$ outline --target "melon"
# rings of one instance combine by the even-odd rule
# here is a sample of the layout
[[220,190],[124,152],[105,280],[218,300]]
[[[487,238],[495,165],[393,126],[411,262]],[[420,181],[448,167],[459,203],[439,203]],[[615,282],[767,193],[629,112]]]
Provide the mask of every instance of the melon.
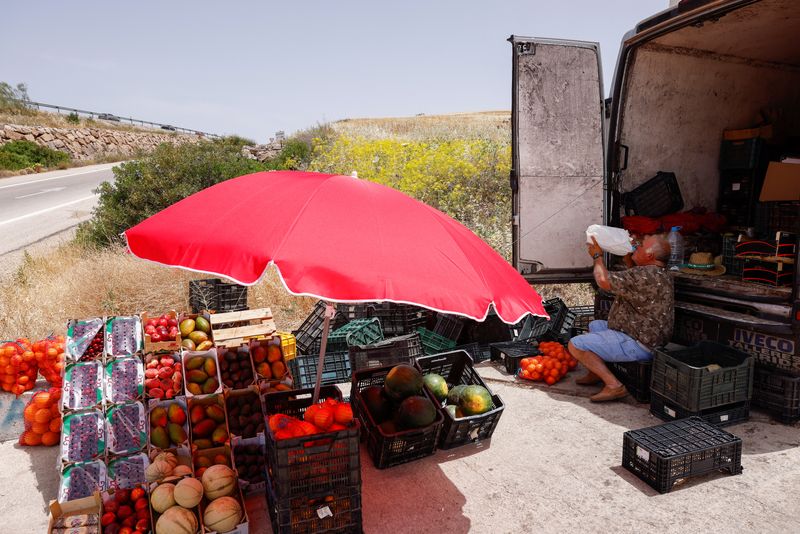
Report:
[[158,485],[151,493],[150,498],[150,503],[153,509],[154,510],[159,513],[163,513],[176,504],[174,497],[175,484],[167,483]]
[[197,519],[191,511],[179,506],[174,506],[165,511],[156,522],[155,529],[155,534],[195,534],[198,528],[198,524]]
[[239,503],[235,498],[228,496],[223,496],[210,503],[205,509],[203,520],[204,526],[208,529],[221,533],[229,532],[235,529],[242,519],[242,509]]
[[165,459],[157,459],[146,468],[145,473],[146,482],[154,482],[162,479],[172,474],[173,470],[173,465]]
[[458,405],[464,415],[469,416],[482,414],[491,410],[493,405],[491,395],[486,388],[478,385],[470,385],[463,389],[459,396],[459,401]]
[[440,402],[444,401],[447,397],[448,393],[448,385],[444,378],[440,375],[434,373],[423,375],[423,381],[428,388]]
[[172,475],[177,476],[181,476],[192,475],[192,470],[190,466],[184,465],[179,465],[174,468]]
[[420,396],[412,396],[405,399],[400,405],[397,416],[398,421],[403,428],[418,428],[425,427],[431,424],[435,421],[437,413],[437,409],[428,398]]
[[157,461],[162,460],[168,462],[174,469],[178,464],[178,459],[173,453],[169,452],[161,452],[155,457],[153,461]]
[[392,368],[387,375],[385,379],[384,388],[388,396],[396,401],[401,401],[408,397],[421,394],[423,384],[423,379],[421,373],[415,368],[407,364],[401,364]]
[[174,495],[175,502],[179,505],[185,508],[193,508],[199,504],[202,499],[204,492],[203,484],[196,478],[184,478],[175,486]]
[[202,476],[202,483],[205,495],[210,500],[214,500],[221,497],[231,495],[237,486],[236,477],[232,469],[224,465],[214,465],[206,469]]

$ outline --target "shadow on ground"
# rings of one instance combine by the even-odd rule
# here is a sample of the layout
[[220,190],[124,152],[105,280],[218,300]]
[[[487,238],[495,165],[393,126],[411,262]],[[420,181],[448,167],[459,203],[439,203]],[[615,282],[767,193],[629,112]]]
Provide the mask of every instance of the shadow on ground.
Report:
[[[631,395],[619,401],[600,403],[589,402],[588,397],[599,391],[600,386],[582,386],[575,384],[575,379],[583,375],[585,370],[580,366],[555,385],[549,386],[542,383],[518,379],[507,374],[499,362],[484,362],[477,365],[483,378],[489,382],[500,382],[517,387],[535,389],[543,392],[555,401],[575,404],[590,413],[624,429],[638,429],[657,425],[664,422],[649,412],[649,403],[638,403]],[[743,456],[758,455],[800,447],[800,422],[789,424],[782,424],[774,420],[765,412],[751,408],[749,421],[724,427],[725,430],[743,439]]]

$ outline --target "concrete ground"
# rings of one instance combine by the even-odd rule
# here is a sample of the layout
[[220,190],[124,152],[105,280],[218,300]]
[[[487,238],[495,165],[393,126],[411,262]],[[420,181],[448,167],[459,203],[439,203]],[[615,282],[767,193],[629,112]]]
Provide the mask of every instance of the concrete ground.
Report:
[[[362,447],[364,533],[420,533],[619,532],[713,532],[717,534],[743,532],[800,533],[800,424],[789,426],[773,423],[764,413],[754,412],[749,422],[727,428],[743,440],[743,474],[735,476],[720,473],[692,479],[662,496],[621,467],[622,432],[660,423],[648,412],[648,406],[631,401],[593,405],[586,397],[595,390],[574,385],[575,372],[553,387],[517,382],[488,363],[480,364],[480,372],[507,406],[490,443],[441,452],[425,459],[386,470],[377,470]],[[0,508],[4,511],[0,533],[44,532],[47,524],[47,503],[55,497],[58,484],[55,448],[20,448],[11,439],[0,444]],[[252,532],[270,532],[263,497],[250,497],[248,504]]]

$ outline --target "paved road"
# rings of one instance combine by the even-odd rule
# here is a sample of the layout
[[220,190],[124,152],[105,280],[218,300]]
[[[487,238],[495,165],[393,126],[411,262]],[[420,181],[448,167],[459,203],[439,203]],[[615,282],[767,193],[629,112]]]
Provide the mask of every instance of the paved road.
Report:
[[70,229],[89,218],[98,196],[92,191],[102,182],[113,180],[113,163],[97,165],[38,174],[14,177],[0,180],[0,258]]

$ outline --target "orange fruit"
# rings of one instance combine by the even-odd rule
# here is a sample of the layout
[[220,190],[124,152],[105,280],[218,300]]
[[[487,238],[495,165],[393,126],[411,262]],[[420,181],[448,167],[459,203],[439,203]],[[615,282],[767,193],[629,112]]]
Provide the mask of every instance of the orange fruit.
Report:
[[33,398],[33,404],[40,408],[48,408],[50,404],[50,396],[48,392],[43,391],[36,394]]
[[41,435],[28,431],[23,434],[24,445],[33,446],[37,446],[41,444]]
[[530,358],[523,358],[520,362],[520,368],[526,369],[532,362],[532,359]]
[[62,425],[62,421],[60,417],[58,418],[52,418],[49,424],[49,431],[52,432],[59,433],[61,430]]
[[340,403],[335,407],[334,412],[334,421],[339,424],[343,425],[347,425],[351,423],[353,419],[353,414],[352,409],[350,404],[346,403]]
[[59,443],[60,437],[58,433],[52,432],[47,432],[42,435],[41,440],[41,444],[44,446],[53,446]]
[[545,379],[545,381],[547,384],[548,385],[553,385],[556,381],[555,377],[549,376]]
[[50,408],[51,416],[54,418],[60,418],[60,414],[59,407],[57,403],[53,403]]
[[307,421],[303,421],[299,423],[299,427],[303,432],[304,435],[312,435],[318,433],[318,428],[311,422]]
[[537,381],[541,380],[542,377],[540,372],[535,372],[530,375],[532,380]]
[[327,430],[334,422],[333,411],[330,407],[321,407],[316,413],[314,419],[314,424],[318,427],[323,430]]
[[304,420],[313,423],[315,415],[321,406],[318,404],[313,404],[308,407],[304,413]]
[[524,368],[528,373],[532,373],[535,372],[536,368],[537,367],[533,364],[530,364],[524,367]]
[[531,377],[531,375],[526,369],[522,369],[519,376],[522,378],[526,379],[530,379]]
[[34,422],[39,423],[49,423],[53,416],[52,415],[51,410],[46,408],[42,408],[37,410],[34,417]]
[[31,424],[31,429],[34,433],[42,435],[47,432],[49,432],[49,423],[39,423],[35,422]]

